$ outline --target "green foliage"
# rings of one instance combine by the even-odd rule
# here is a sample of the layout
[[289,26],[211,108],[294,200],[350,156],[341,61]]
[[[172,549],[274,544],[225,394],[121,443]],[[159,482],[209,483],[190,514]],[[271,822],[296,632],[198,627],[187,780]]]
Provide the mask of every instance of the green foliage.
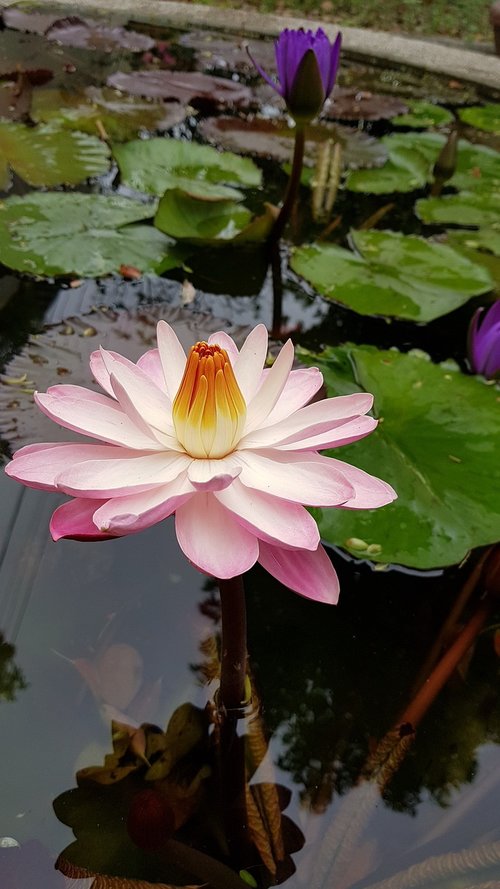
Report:
[[488,104],[481,106],[476,106],[460,109],[458,113],[461,120],[465,123],[487,132],[491,132],[495,134],[500,134],[500,104]]
[[392,118],[392,125],[399,126],[409,127],[417,129],[425,129],[429,127],[440,126],[451,123],[454,119],[453,113],[440,106],[429,102],[409,99],[406,104],[409,106],[409,112]]

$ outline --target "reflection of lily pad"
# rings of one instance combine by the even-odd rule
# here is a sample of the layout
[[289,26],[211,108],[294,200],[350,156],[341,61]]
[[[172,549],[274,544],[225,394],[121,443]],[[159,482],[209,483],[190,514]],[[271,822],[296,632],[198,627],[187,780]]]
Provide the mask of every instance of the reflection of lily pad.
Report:
[[166,103],[159,101],[147,100],[132,96],[127,96],[109,88],[88,87],[82,94],[61,89],[40,89],[34,93],[31,111],[31,117],[36,121],[50,122],[54,121],[66,129],[77,130],[100,136],[100,126],[114,140],[123,141],[136,137],[140,129],[161,131],[168,129],[184,120],[186,115],[185,107],[176,102]]
[[407,104],[409,109],[407,114],[400,114],[392,119],[392,124],[396,126],[401,126],[419,129],[425,129],[429,127],[445,125],[451,123],[454,119],[454,115],[446,109],[438,105],[428,102],[416,100],[407,100]]
[[496,451],[500,433],[500,412],[498,408],[498,391],[478,379],[416,357],[366,346],[348,346],[328,349],[320,355],[305,353],[301,356],[306,363],[320,366],[330,395],[338,395],[362,389],[374,393],[376,413],[383,421],[371,436],[346,448],[329,452],[331,456],[344,459],[375,475],[382,475],[397,491],[399,499],[385,508],[372,511],[316,510],[322,536],[329,542],[350,549],[349,541],[356,539],[356,555],[361,556],[360,541],[373,548],[365,555],[376,561],[397,563],[425,570],[460,562],[470,548],[495,543],[500,537],[500,502],[498,496],[500,469]]
[[9,166],[30,185],[51,187],[64,184],[75,185],[91,177],[102,175],[109,167],[109,148],[98,139],[81,132],[70,132],[54,126],[46,126],[34,128],[16,123],[0,122],[0,188],[7,190],[10,180]]
[[408,103],[397,97],[389,95],[373,93],[368,90],[361,90],[357,88],[335,87],[332,96],[332,100],[322,113],[326,118],[336,120],[363,120],[372,121],[388,119],[407,111]]
[[154,41],[150,36],[118,26],[110,27],[96,21],[88,20],[84,21],[74,16],[58,19],[44,32],[47,39],[56,41],[61,44],[74,47],[97,50],[108,53],[120,49],[130,52],[142,52],[154,47]]
[[209,201],[189,195],[179,189],[169,189],[161,199],[155,219],[155,225],[162,231],[178,239],[209,241],[224,241],[231,240],[247,226],[251,219],[252,214],[248,209],[231,200]]
[[197,197],[218,200],[239,200],[243,197],[240,192],[227,187],[227,183],[257,187],[261,181],[261,172],[252,161],[228,152],[219,152],[212,147],[174,139],[159,138],[147,140],[137,140],[115,147],[114,154],[120,169],[123,182],[130,187],[148,193],[160,195],[168,189],[177,188]]
[[[284,120],[272,120],[261,118],[246,119],[226,116],[215,117],[201,121],[200,130],[205,138],[221,147],[243,154],[248,154],[272,158],[281,163],[289,161],[292,155],[295,130]],[[351,168],[381,166],[387,158],[387,152],[380,141],[360,131],[339,125],[316,124],[308,126],[306,130],[305,163],[309,165],[314,163],[319,143],[331,139],[341,144],[343,151],[343,159],[344,165]]]
[[156,327],[158,320],[164,319],[173,326],[185,349],[198,340],[207,339],[211,333],[224,329],[241,345],[251,328],[229,324],[214,316],[203,314],[173,304],[163,303],[131,310],[94,310],[82,319],[67,320],[35,337],[10,361],[0,379],[0,434],[15,449],[37,440],[46,441],[69,440],[73,435],[47,418],[36,406],[33,399],[33,390],[45,391],[57,381],[101,390],[92,381],[89,370],[89,355],[101,345],[108,350],[117,351],[135,362],[147,349],[156,347]]
[[197,72],[175,72],[161,70],[159,71],[138,71],[130,73],[117,72],[108,77],[108,85],[133,95],[156,98],[175,99],[187,104],[195,104],[200,101],[215,107],[227,106],[242,107],[248,106],[251,98],[251,90],[246,86],[228,79],[213,76]]
[[499,220],[499,194],[465,192],[465,191],[455,195],[447,195],[440,197],[433,197],[417,200],[415,210],[419,218],[426,223],[467,225],[474,226],[481,226],[493,224]]
[[419,237],[380,231],[354,231],[350,236],[359,255],[334,245],[314,244],[296,249],[291,261],[292,269],[305,278],[321,293],[329,299],[346,305],[361,314],[372,315],[376,314],[427,322],[456,309],[471,297],[491,290],[493,285],[488,273],[448,247],[427,241]]
[[152,271],[180,265],[179,257],[172,248],[172,242],[152,226],[128,224],[150,218],[155,210],[155,205],[147,205],[119,196],[51,192],[31,194],[23,197],[11,197],[0,204],[0,260],[4,265],[19,271],[42,275],[74,275],[95,277],[117,271],[122,264],[136,267],[141,271]]
[[482,130],[486,132],[491,132],[496,134],[500,134],[500,104],[488,104],[481,106],[477,106],[461,109],[459,112],[459,117],[463,122]]

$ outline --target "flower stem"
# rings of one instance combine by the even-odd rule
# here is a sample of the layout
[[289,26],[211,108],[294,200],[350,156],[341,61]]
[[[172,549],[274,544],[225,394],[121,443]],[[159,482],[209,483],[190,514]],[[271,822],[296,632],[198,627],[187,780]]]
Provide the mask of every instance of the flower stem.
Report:
[[286,225],[289,220],[297,195],[300,184],[301,175],[303,163],[305,142],[305,130],[303,126],[297,125],[295,136],[294,151],[291,171],[282,207],[270,233],[269,240],[271,244],[277,242],[281,237]]
[[221,648],[221,678],[219,696],[219,702],[222,709],[228,711],[240,709],[245,702],[246,654],[246,612],[243,579],[239,576],[225,580],[218,579],[221,603],[222,643]]

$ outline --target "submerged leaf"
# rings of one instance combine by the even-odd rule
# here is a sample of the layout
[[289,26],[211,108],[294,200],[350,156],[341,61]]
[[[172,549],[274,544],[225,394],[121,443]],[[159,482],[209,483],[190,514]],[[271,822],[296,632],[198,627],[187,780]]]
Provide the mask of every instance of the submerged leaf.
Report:
[[118,26],[111,27],[92,20],[83,20],[75,16],[57,19],[45,32],[46,38],[64,45],[100,51],[109,53],[118,49],[123,49],[129,52],[143,52],[153,47],[155,42],[153,37]]
[[130,73],[116,72],[109,77],[107,82],[109,86],[139,96],[168,99],[177,99],[184,103],[194,104],[202,102],[216,108],[232,106],[239,108],[249,106],[252,91],[246,86],[228,79],[195,72],[175,72],[161,70],[159,71],[138,71]]
[[327,119],[356,121],[361,120],[375,121],[393,118],[395,115],[402,114],[407,111],[409,103],[395,96],[374,93],[368,90],[362,90],[350,87],[340,87],[336,86],[333,91],[330,104],[324,109],[323,114]]

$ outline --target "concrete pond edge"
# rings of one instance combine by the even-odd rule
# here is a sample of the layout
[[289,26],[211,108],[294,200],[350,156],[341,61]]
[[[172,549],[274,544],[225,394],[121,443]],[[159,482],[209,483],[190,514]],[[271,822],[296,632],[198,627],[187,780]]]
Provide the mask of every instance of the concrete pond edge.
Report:
[[[199,28],[247,37],[276,38],[283,28],[323,28],[331,38],[339,31],[335,24],[322,22],[317,19],[269,14],[245,9],[231,9],[171,0],[31,0],[27,3],[19,3],[15,0],[0,0],[0,11],[17,5],[40,11],[61,10],[71,14],[105,17],[111,16],[116,20],[183,29]],[[480,87],[487,94],[500,92],[500,57],[488,53],[465,48],[448,46],[437,42],[360,28],[342,27],[344,54],[349,58],[393,66],[403,66],[448,77]]]

